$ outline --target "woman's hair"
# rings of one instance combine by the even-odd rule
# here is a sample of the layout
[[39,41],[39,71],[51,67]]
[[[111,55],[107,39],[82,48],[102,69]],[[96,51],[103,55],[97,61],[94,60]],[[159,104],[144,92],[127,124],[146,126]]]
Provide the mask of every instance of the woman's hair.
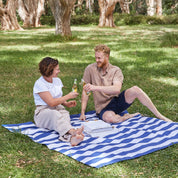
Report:
[[58,64],[58,60],[56,59],[54,59],[50,57],[47,57],[43,58],[39,64],[39,70],[42,75],[48,77],[51,75],[52,75],[54,69]]
[[104,52],[102,53],[106,54],[110,55],[110,48],[107,46],[103,44],[99,44],[101,45],[98,45],[94,48],[95,52]]

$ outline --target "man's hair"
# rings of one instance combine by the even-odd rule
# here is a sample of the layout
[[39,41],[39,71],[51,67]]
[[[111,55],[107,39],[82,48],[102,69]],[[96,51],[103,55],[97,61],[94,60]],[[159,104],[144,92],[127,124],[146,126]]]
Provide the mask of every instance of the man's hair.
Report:
[[99,44],[101,45],[98,45],[94,48],[95,52],[104,52],[102,53],[106,54],[110,55],[110,48],[107,46],[103,44]]
[[54,69],[58,64],[58,60],[56,59],[54,59],[50,57],[47,57],[43,58],[39,64],[39,70],[42,75],[48,77],[51,75],[52,75]]

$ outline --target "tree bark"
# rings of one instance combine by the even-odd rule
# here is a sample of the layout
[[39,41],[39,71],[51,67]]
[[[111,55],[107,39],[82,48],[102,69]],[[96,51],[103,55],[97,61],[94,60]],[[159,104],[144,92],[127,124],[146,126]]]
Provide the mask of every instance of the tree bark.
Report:
[[77,0],[49,0],[49,2],[53,15],[55,19],[56,24],[56,28],[55,33],[56,35],[61,34],[63,36],[72,36],[72,34],[70,26],[71,13],[73,8],[76,1]]
[[116,3],[120,0],[98,0],[100,11],[99,26],[100,27],[115,27],[114,21],[113,18],[113,13],[115,9],[115,7]]
[[78,0],[77,8],[78,6],[81,10],[82,8],[83,0]]
[[147,8],[147,15],[152,16],[156,14],[157,15],[162,15],[162,0],[146,0]]
[[161,16],[162,14],[162,0],[156,0],[157,4],[156,2],[156,15]]
[[93,11],[94,0],[86,0],[86,10],[87,8],[92,15]]
[[130,2],[127,0],[120,0],[119,2],[122,13],[130,14],[130,11],[129,4],[133,3],[132,2],[132,0]]
[[2,0],[0,0],[0,16],[1,30],[23,30],[20,26],[17,19],[16,15],[17,1],[18,0],[8,0],[6,1],[6,5],[4,7]]
[[44,12],[44,4],[45,0],[18,0],[18,12],[23,22],[23,26],[26,27],[37,27],[41,26],[40,19],[41,16]]

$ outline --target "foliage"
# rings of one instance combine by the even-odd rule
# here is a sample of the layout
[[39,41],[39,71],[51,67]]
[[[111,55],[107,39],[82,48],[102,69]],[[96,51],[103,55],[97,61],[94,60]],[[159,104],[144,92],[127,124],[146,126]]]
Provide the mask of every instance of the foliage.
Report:
[[51,26],[55,25],[55,20],[53,16],[42,15],[40,19],[42,25],[47,25]]
[[163,14],[168,14],[166,15],[171,14],[178,14],[178,2],[175,0],[164,0],[163,2],[162,0],[163,10]]
[[[99,16],[95,15],[72,15],[71,18],[71,25],[83,25],[92,24],[97,25],[99,21]],[[41,18],[41,21],[42,25],[47,25],[52,26],[50,25],[55,25],[55,21],[53,16],[44,16],[44,14]]]
[[139,15],[137,14],[146,15],[147,13],[147,9],[146,0],[133,0],[131,4],[129,5],[130,9],[130,13],[135,15],[135,14]]
[[[0,31],[0,79],[1,83],[0,88],[0,124],[12,124],[33,121],[33,116],[35,108],[33,98],[33,86],[35,81],[39,78],[38,63],[44,57],[49,56],[59,59],[60,71],[59,75],[64,85],[63,92],[66,94],[71,91],[74,78],[81,80],[85,67],[89,64],[95,61],[93,48],[98,44],[107,44],[111,49],[111,53],[110,62],[120,67],[124,74],[124,78],[123,90],[134,85],[140,86],[150,97],[157,107],[159,111],[174,121],[178,121],[177,108],[177,93],[175,92],[177,88],[177,60],[178,52],[176,47],[168,47],[160,48],[160,38],[165,36],[166,32],[177,32],[178,25],[154,25],[122,26],[114,28],[100,28],[93,25],[91,26],[72,26],[72,30],[74,39],[68,40],[60,40],[60,37],[54,37],[54,27],[50,28],[27,29],[23,31],[18,31],[8,32]],[[18,178],[45,177],[53,178],[74,177],[79,177],[83,178],[88,177],[104,178],[125,177],[149,177],[173,178],[177,177],[177,170],[178,164],[177,159],[178,149],[178,145],[174,145],[162,150],[132,160],[124,161],[103,167],[99,169],[91,168],[57,152],[48,149],[46,146],[38,144],[32,141],[27,137],[23,135],[12,133],[0,126],[0,168],[1,178],[14,177]],[[144,115],[153,116],[148,110],[137,101],[128,110],[130,113],[139,112]],[[76,99],[78,104],[76,108],[69,108],[70,114],[75,114],[80,113],[80,109],[81,89],[80,96]],[[95,109],[91,96],[86,110],[88,111]]]
[[[148,24],[153,25],[162,24],[178,24],[178,14],[168,15],[159,17],[155,16],[136,15],[122,14],[115,13],[114,16],[114,20],[116,25],[129,25]],[[97,15],[72,15],[71,20],[71,25],[86,25],[90,24],[97,25],[99,22],[99,16]],[[48,25],[50,26],[55,25],[55,21],[53,16],[44,16],[44,14],[41,18],[41,21],[42,25]]]
[[145,16],[139,15],[134,15],[136,16],[131,15],[129,16],[127,16],[124,20],[125,24],[128,25],[132,25],[145,24]]
[[71,17],[71,25],[85,25],[90,24],[97,25],[99,21],[99,16],[95,15],[75,15]]
[[124,15],[115,14],[114,16],[116,25],[124,24],[126,25],[130,25],[147,24],[151,25],[166,24],[178,24],[178,14],[169,15],[163,16],[157,17],[159,16],[152,16],[138,15],[134,15],[122,14]]

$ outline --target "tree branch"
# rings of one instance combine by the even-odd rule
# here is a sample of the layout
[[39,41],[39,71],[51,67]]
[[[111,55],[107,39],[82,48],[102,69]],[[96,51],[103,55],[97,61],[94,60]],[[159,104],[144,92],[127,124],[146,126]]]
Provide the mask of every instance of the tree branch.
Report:
[[123,2],[126,4],[131,4],[133,0],[129,1],[131,2]]
[[75,8],[82,5],[83,4],[83,0],[82,0],[80,4],[78,4],[74,5],[74,9]]

